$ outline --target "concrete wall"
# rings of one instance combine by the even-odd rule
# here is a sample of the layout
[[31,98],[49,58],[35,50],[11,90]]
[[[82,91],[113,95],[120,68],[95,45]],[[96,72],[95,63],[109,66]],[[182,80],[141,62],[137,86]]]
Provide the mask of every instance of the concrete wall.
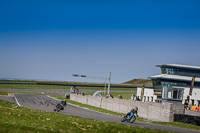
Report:
[[94,106],[120,113],[125,113],[129,112],[132,108],[137,107],[138,107],[138,115],[141,117],[146,118],[152,120],[159,121],[163,121],[167,122],[175,120],[174,119],[174,114],[177,113],[182,113],[184,112],[184,108],[183,105],[177,105],[177,106],[171,103],[161,103],[149,102],[145,102],[130,100],[121,99],[113,98],[103,98],[92,96],[84,96],[72,94],[70,96],[70,100],[76,101],[81,103],[90,105]]
[[199,116],[200,118],[200,112],[197,111],[185,110],[185,114],[188,115]]

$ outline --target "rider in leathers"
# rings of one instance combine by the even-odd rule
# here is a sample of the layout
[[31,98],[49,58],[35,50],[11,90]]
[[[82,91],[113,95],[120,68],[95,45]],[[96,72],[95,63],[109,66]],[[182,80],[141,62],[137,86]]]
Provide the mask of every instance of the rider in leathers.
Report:
[[131,111],[126,114],[126,116],[131,114],[131,112],[135,114],[135,112],[138,117],[137,113],[138,109],[136,106],[133,110],[132,108]]

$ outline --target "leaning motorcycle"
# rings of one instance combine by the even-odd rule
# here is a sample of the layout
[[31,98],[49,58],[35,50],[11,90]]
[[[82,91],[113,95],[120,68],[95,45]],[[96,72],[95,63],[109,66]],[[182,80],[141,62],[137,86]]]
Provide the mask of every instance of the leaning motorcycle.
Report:
[[61,102],[57,104],[55,109],[53,110],[59,112],[60,110],[64,110],[64,106],[66,106],[66,101],[61,101]]
[[131,113],[130,115],[122,115],[121,122],[127,122],[132,123],[136,120],[137,114],[132,112]]

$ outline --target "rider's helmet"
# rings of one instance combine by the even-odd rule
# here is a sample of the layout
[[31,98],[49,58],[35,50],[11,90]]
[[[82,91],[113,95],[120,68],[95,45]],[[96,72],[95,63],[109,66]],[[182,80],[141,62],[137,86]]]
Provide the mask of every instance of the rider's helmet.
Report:
[[138,111],[138,107],[135,107],[134,110],[137,111]]

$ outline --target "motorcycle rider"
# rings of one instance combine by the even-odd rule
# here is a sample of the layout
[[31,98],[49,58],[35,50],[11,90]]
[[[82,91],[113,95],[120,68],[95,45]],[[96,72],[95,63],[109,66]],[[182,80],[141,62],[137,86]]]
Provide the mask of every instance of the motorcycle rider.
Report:
[[137,115],[138,118],[137,111],[138,111],[138,107],[134,107],[136,108],[131,109],[131,111],[126,114],[126,116],[131,114],[131,112]]

